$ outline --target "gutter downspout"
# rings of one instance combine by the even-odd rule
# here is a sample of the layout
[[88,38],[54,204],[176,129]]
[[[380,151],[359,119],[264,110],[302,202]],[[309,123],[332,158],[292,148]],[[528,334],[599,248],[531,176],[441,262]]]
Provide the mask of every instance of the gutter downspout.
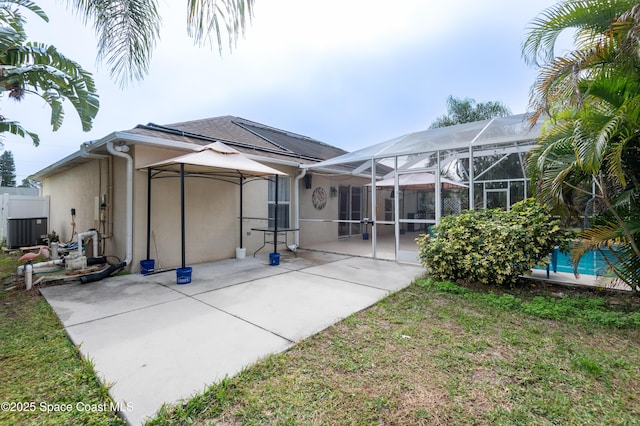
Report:
[[133,160],[131,156],[124,151],[122,147],[118,147],[114,146],[113,141],[111,140],[106,143],[107,151],[112,155],[118,157],[123,158],[127,161],[126,184],[126,255],[124,261],[128,267],[131,263],[132,259],[133,235]]
[[[302,178],[304,178],[307,173],[308,169],[305,167],[303,167],[300,174],[295,178],[294,190],[295,202],[295,221],[294,228],[300,229],[300,217],[299,188],[300,184],[299,183]],[[299,238],[300,231],[295,232],[295,243],[296,247],[300,247],[300,236]]]

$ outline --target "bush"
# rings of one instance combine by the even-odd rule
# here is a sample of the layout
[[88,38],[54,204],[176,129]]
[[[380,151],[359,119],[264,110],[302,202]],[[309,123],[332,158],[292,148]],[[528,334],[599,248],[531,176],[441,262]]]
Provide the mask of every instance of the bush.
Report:
[[454,281],[459,279],[486,284],[511,285],[515,283],[520,275],[529,274],[531,269],[538,265],[548,265],[548,256],[556,245],[566,249],[573,234],[562,229],[558,220],[552,220],[547,210],[532,199],[528,199],[513,205],[509,212],[499,209],[466,211],[457,216],[446,216],[433,229],[433,235],[425,234],[416,239],[419,246],[419,259],[428,272],[437,279]]

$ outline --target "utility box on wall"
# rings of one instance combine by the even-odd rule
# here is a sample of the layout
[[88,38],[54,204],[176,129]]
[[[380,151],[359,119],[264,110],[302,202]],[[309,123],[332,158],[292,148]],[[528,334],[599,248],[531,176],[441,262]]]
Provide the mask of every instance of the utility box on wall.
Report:
[[8,218],[7,246],[12,249],[21,247],[38,245],[43,244],[43,241],[47,236],[48,229],[46,217],[41,217],[37,218]]

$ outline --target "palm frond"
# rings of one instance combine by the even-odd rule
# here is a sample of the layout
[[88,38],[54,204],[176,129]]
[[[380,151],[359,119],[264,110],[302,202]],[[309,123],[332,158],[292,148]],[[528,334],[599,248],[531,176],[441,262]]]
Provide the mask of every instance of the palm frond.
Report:
[[[68,6],[79,14],[86,23],[91,22],[98,39],[98,62],[105,61],[110,71],[111,77],[124,87],[131,81],[140,80],[148,74],[152,54],[160,37],[161,18],[159,12],[157,0],[66,0]],[[187,0],[187,32],[198,46],[218,44],[218,50],[222,52],[224,30],[228,36],[230,50],[245,31],[247,22],[252,17],[254,0]]]
[[83,69],[80,65],[59,53],[55,47],[36,43],[28,43],[23,46],[17,46],[0,55],[0,61],[8,65],[4,69],[0,79],[1,85],[12,87],[16,86],[41,97],[50,105],[52,112],[51,123],[54,130],[58,130],[64,117],[61,102],[62,97],[69,100],[78,114],[84,130],[91,130],[93,120],[97,114],[99,107],[99,103],[94,80],[91,74]]
[[161,21],[156,0],[68,0],[67,4],[80,14],[86,23],[91,21],[98,40],[98,62],[106,61],[111,77],[125,87],[131,80],[140,80],[147,74],[153,51],[159,38]]
[[39,136],[36,134],[27,130],[23,127],[17,122],[13,121],[8,121],[0,120],[0,134],[7,133],[22,137],[28,137],[33,141],[34,146],[38,146],[40,142]]
[[0,4],[0,8],[4,9],[10,13],[15,13],[15,10],[22,8],[27,10],[33,13],[42,19],[46,22],[48,22],[48,17],[42,8],[36,3],[30,0],[3,0]]
[[528,35],[522,45],[523,57],[528,64],[539,66],[555,59],[555,45],[561,33],[569,29],[578,30],[577,37],[580,45],[588,44],[587,40],[595,40],[610,27],[615,18],[635,6],[638,2],[631,0],[623,0],[612,2],[608,0],[564,0],[546,9],[533,19],[527,28]]
[[219,52],[222,53],[223,40],[221,29],[222,24],[228,37],[228,42],[230,51],[235,45],[239,37],[244,35],[247,26],[247,22],[250,21],[253,15],[253,9],[255,0],[188,0],[188,16],[187,20],[188,30],[188,34],[193,38],[195,43],[200,46],[206,45],[213,46],[217,44]]

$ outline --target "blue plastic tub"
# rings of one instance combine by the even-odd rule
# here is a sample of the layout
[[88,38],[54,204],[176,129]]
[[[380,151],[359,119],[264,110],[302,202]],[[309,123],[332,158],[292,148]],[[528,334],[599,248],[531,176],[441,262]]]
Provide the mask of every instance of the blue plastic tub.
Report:
[[150,273],[154,271],[155,264],[155,260],[153,259],[149,259],[145,260],[141,260],[140,262],[140,266],[141,268],[140,273],[144,275]]
[[270,264],[271,266],[275,266],[279,265],[280,261],[280,253],[270,253],[269,256]]
[[181,285],[183,284],[187,284],[191,283],[192,267],[187,267],[183,268],[178,268],[176,269],[177,279],[177,284]]

